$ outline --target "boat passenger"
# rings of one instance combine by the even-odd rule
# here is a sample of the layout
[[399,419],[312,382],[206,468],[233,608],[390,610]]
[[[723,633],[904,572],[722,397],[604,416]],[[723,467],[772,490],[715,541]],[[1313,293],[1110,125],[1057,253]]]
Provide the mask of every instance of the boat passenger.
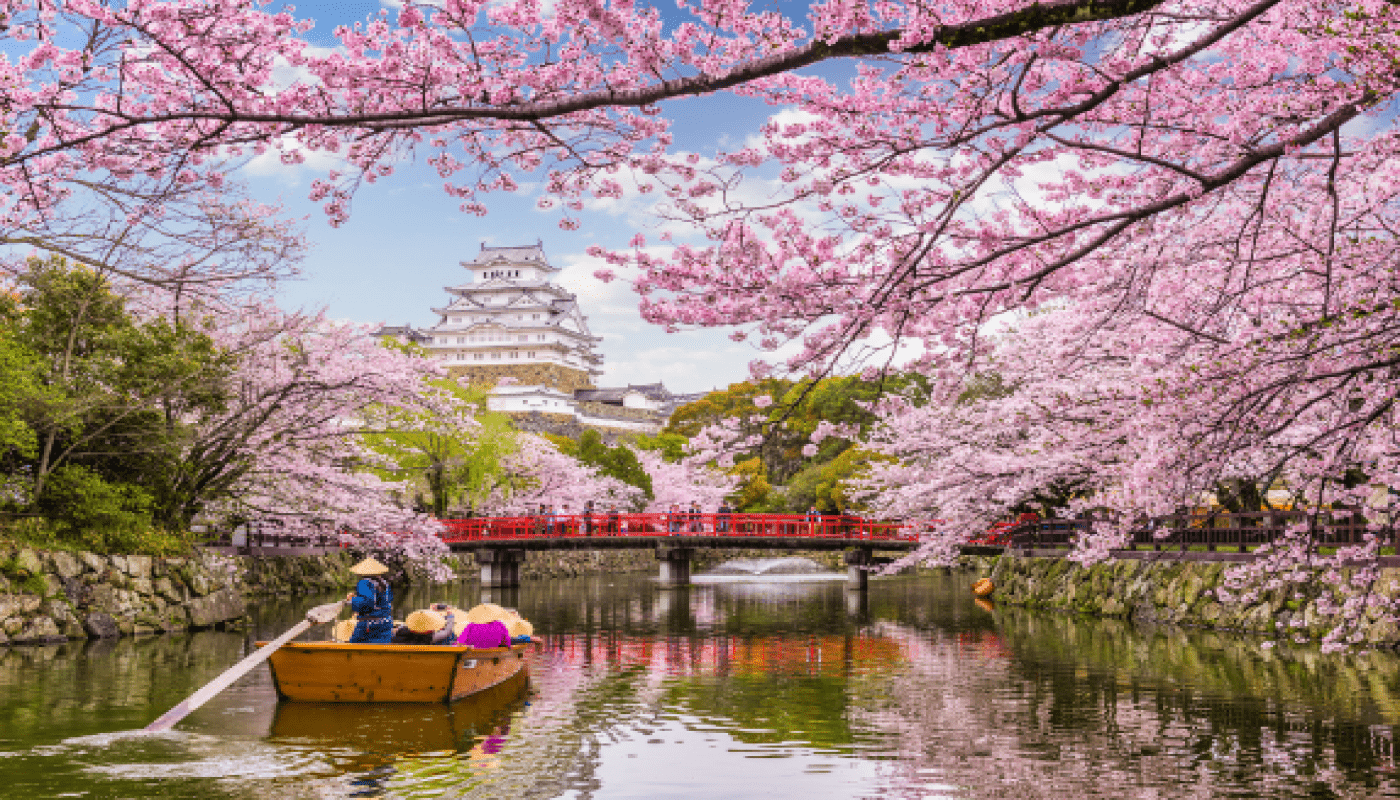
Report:
[[406,617],[404,625],[395,630],[391,640],[393,644],[428,645],[450,645],[455,643],[454,620],[451,610],[440,613],[435,605],[434,609],[414,611]]
[[387,567],[373,558],[367,558],[350,568],[351,573],[361,576],[354,590],[345,597],[358,617],[354,631],[349,639],[351,643],[389,644],[393,633],[392,604],[392,591],[388,582],[383,576],[389,572]]
[[505,623],[499,620],[493,620],[485,623],[467,623],[455,643],[465,645],[478,649],[485,649],[505,647],[511,646],[511,636],[508,628]]

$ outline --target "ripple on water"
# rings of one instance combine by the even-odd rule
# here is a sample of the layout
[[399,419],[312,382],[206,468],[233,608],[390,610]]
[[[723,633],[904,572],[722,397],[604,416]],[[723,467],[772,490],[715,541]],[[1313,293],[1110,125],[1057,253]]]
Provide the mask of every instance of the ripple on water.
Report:
[[[972,604],[962,577],[874,581],[868,597],[845,592],[840,585],[775,581],[660,590],[647,579],[608,575],[607,580],[541,581],[497,600],[520,608],[546,635],[548,648],[533,657],[529,690],[477,706],[392,708],[278,704],[266,672],[256,673],[167,734],[134,731],[247,652],[243,636],[203,634],[0,656],[0,797],[201,797],[276,800],[286,797],[619,798],[681,797],[698,800],[1006,797],[1015,800],[1225,797],[1395,798],[1395,731],[1400,722],[1400,658],[1380,653],[1365,660],[1324,659],[1308,649],[1262,652],[1250,641]],[[257,608],[256,637],[277,632],[300,614]],[[406,605],[445,600],[471,606],[467,588],[410,593]]]

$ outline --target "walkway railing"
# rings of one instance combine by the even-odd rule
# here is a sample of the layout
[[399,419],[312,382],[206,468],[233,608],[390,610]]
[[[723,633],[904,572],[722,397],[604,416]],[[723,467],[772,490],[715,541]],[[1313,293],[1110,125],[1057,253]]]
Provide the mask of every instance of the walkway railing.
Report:
[[918,542],[919,534],[898,523],[872,521],[850,515],[809,517],[805,515],[690,513],[668,513],[567,515],[546,515],[511,517],[489,517],[442,520],[447,529],[442,538],[447,543],[506,540],[623,537],[657,537],[694,536],[744,538],[854,539],[875,541]]
[[244,531],[224,530],[204,542],[201,546],[234,554],[251,555],[304,555],[323,554],[337,551],[345,546],[339,533],[320,533],[288,532],[276,526],[253,525]]
[[[1311,513],[1300,510],[1210,514],[1191,513],[1167,515],[1133,531],[1126,550],[1195,550],[1212,551],[1233,549],[1242,552],[1281,538],[1289,526],[1312,518]],[[1040,520],[1020,523],[1005,530],[1003,535],[1010,546],[1026,548],[1069,548],[1076,538],[1090,529],[1092,520]],[[1366,520],[1359,515],[1344,511],[1318,515],[1313,533],[1315,542],[1323,546],[1342,546],[1362,543],[1367,529]]]

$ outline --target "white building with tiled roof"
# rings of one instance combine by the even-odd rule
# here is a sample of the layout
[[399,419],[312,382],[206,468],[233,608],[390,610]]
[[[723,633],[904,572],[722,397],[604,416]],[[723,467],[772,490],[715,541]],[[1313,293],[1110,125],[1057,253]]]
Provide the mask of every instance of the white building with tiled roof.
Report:
[[541,243],[526,246],[490,247],[483,245],[474,259],[460,263],[472,273],[470,281],[445,288],[451,297],[445,306],[432,309],[439,321],[426,330],[402,326],[384,327],[379,334],[418,342],[462,381],[492,385],[489,408],[514,414],[538,413],[568,417],[582,425],[623,430],[653,432],[660,429],[671,410],[670,395],[660,383],[620,390],[596,389],[594,379],[602,373],[602,356],[595,350],[601,338],[592,335],[575,296],[550,281],[560,270],[547,262]]
[[439,317],[438,324],[422,332],[431,339],[427,349],[451,368],[461,367],[469,375],[484,367],[482,374],[520,375],[517,366],[546,365],[556,368],[545,382],[569,391],[590,386],[601,371],[602,357],[594,351],[600,339],[589,332],[586,319],[579,309],[575,296],[549,281],[559,270],[547,262],[541,245],[514,247],[489,247],[484,244],[474,260],[461,262],[472,274],[472,281],[445,289],[453,297],[447,306],[432,309]]

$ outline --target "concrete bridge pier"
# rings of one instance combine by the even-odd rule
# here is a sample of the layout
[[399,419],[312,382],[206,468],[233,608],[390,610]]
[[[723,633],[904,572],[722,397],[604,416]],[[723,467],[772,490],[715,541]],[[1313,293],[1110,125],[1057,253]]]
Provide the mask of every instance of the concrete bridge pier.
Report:
[[491,603],[509,608],[518,607],[519,603],[520,591],[519,587],[488,587],[482,586],[480,590],[479,603]]
[[524,549],[503,548],[497,549],[477,549],[475,556],[480,569],[480,588],[505,588],[520,587],[520,563],[526,559]]
[[864,623],[869,620],[869,593],[865,591],[847,591],[844,596],[847,615],[853,620]]
[[694,548],[661,545],[656,548],[655,555],[660,564],[659,582],[661,586],[667,587],[689,586],[691,581],[691,560],[694,555]]
[[869,571],[867,567],[874,563],[873,552],[868,548],[854,548],[846,550],[844,560],[847,567],[847,577],[846,588],[850,591],[866,592],[868,585]]

